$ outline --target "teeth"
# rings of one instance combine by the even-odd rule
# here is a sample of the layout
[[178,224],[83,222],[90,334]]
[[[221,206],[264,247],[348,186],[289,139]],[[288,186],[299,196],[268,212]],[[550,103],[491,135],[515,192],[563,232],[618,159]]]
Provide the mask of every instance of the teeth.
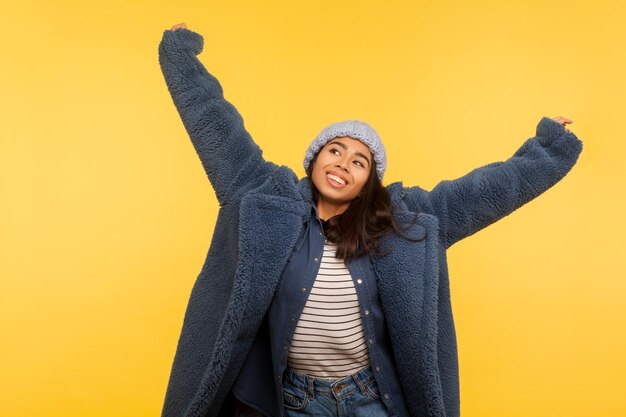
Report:
[[336,176],[331,174],[327,174],[327,176],[337,182],[342,183],[340,184],[344,185],[347,183],[344,180],[339,177]]

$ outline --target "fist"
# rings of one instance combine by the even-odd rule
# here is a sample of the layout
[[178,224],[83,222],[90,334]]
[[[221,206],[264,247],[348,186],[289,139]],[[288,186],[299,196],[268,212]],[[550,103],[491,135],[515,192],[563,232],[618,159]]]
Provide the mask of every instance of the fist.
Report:
[[175,25],[170,29],[173,31],[177,30],[182,28],[187,29],[187,27],[185,23],[180,23]]

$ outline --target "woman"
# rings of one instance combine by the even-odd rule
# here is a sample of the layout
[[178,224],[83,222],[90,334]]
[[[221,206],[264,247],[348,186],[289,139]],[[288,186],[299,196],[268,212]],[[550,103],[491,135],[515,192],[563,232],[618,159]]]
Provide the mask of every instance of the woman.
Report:
[[162,416],[407,416],[459,416],[459,389],[456,338],[450,299],[446,255],[447,248],[507,215],[553,186],[571,170],[582,150],[582,142],[564,126],[572,121],[562,117],[540,119],[536,136],[527,140],[510,159],[485,165],[453,181],[442,181],[430,191],[396,182],[385,187],[381,186],[387,158],[381,139],[370,125],[353,119],[327,125],[307,148],[304,163],[307,176],[299,180],[291,169],[266,161],[246,130],[240,113],[224,98],[221,86],[196,57],[203,49],[203,37],[180,24],[164,32],[159,48],[159,60],[170,94],[216,194],[220,208],[209,252],[190,296],[164,402]]

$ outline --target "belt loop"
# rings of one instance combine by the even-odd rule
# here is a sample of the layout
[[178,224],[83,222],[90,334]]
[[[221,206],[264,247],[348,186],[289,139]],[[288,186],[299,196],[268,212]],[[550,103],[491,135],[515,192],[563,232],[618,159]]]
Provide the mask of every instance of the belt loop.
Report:
[[362,393],[366,393],[365,383],[367,382],[366,379],[363,374],[363,370],[361,370],[354,374],[352,374],[352,377],[359,387]]
[[314,378],[310,376],[307,376],[308,394],[309,399],[311,399],[311,400],[315,398],[314,391]]

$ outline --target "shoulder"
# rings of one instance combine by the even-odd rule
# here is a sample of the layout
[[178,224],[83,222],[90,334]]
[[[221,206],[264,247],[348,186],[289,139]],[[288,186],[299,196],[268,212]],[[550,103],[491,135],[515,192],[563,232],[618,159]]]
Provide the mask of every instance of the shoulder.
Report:
[[249,183],[247,187],[242,190],[241,198],[249,197],[253,195],[263,195],[268,198],[278,198],[283,197],[292,200],[301,200],[298,192],[299,184],[302,180],[299,181],[294,171],[285,165],[276,165],[274,164],[270,172],[263,176],[255,179]]
[[403,181],[396,181],[396,182],[389,184],[386,188],[389,193],[391,198],[392,206],[409,211],[422,212],[428,212],[430,207],[428,199],[428,191],[418,186],[404,186]]

